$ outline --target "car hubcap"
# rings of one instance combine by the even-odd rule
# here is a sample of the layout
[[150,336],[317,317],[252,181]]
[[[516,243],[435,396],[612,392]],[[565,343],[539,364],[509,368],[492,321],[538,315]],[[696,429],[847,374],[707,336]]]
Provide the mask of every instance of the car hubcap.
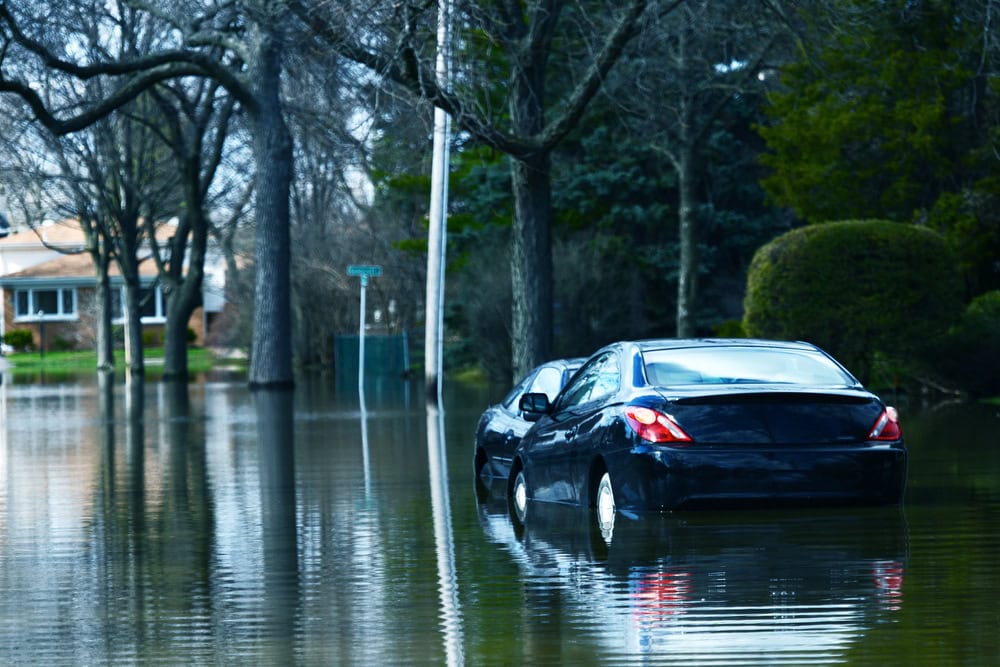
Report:
[[607,539],[610,538],[611,532],[613,528],[615,516],[615,502],[611,485],[609,473],[605,473],[601,479],[598,487],[596,503],[597,520],[603,536]]
[[526,487],[523,473],[519,472],[515,481],[513,497],[514,506],[519,518],[524,518],[527,502]]

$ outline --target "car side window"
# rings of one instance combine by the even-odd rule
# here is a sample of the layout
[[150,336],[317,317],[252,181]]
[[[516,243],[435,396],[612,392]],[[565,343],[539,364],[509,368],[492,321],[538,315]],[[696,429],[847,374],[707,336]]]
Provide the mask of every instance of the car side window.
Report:
[[613,351],[609,351],[587,364],[569,385],[565,389],[557,409],[562,410],[605,397],[617,391],[620,383],[620,376],[617,357]]
[[546,366],[541,369],[535,377],[528,391],[544,393],[548,396],[549,400],[553,402],[561,387],[561,382],[562,374],[560,370],[551,366]]
[[516,385],[501,402],[504,407],[512,411],[517,409],[517,402],[519,401],[520,397],[526,390],[528,386],[533,380],[535,374],[529,374]]
[[596,400],[603,399],[617,392],[620,385],[620,375],[617,355],[610,355],[606,363],[603,365],[596,384],[589,397],[589,400]]

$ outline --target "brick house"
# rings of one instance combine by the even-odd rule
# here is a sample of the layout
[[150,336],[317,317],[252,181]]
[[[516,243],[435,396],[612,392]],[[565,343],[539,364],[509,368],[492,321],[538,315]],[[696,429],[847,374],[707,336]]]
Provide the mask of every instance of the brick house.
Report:
[[[77,221],[62,221],[6,235],[0,239],[0,335],[15,329],[32,330],[35,344],[47,349],[92,349],[95,345],[95,315],[96,274],[90,255],[84,251],[84,236]],[[205,266],[206,274],[203,289],[203,306],[195,311],[189,323],[196,336],[196,344],[203,344],[213,322],[224,307],[225,265],[217,253],[210,253]],[[140,278],[144,293],[142,320],[144,337],[162,338],[165,321],[165,306],[154,260],[148,259],[140,264]],[[122,324],[123,282],[117,268],[112,266],[110,273],[112,291],[112,324]],[[173,225],[164,224],[157,233],[165,239],[171,235]]]

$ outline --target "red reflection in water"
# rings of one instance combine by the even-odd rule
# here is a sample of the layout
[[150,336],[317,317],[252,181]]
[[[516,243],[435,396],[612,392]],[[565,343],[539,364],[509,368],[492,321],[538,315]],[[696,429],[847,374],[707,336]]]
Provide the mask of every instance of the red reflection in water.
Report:
[[691,598],[691,573],[682,571],[678,572],[664,571],[666,572],[647,572],[633,582],[632,595],[634,613],[643,621],[665,620],[682,613]]
[[902,591],[904,582],[905,570],[903,563],[895,560],[887,560],[883,561],[877,561],[873,564],[872,575],[876,590],[876,594],[880,607],[889,611],[897,611],[901,608],[903,597]]

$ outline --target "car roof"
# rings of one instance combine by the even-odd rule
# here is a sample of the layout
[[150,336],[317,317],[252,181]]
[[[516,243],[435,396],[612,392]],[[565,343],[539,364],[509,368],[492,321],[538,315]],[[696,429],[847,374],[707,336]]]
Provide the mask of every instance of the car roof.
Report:
[[764,339],[745,338],[665,338],[634,341],[631,342],[642,351],[684,348],[707,348],[724,346],[735,347],[748,347],[794,349],[806,351],[817,351],[817,347],[813,344],[801,341],[784,341]]
[[579,367],[588,359],[584,357],[575,357],[577,358],[554,359],[539,365],[542,366],[551,366],[574,367]]

